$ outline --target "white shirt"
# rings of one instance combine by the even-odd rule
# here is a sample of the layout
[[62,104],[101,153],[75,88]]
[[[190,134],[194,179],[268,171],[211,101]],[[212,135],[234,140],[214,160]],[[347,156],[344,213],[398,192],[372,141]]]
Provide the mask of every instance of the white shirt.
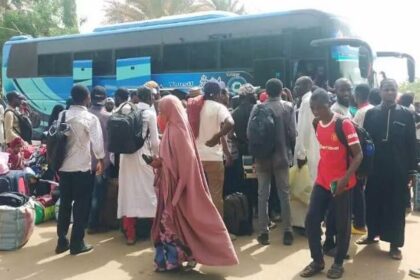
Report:
[[308,165],[310,173],[311,179],[314,182],[316,178],[319,159],[319,145],[318,141],[316,137],[315,130],[313,126],[313,121],[315,117],[310,107],[310,99],[313,93],[309,92],[302,97],[302,101],[299,110],[297,126],[297,134],[295,149],[295,155],[297,159],[301,160],[305,160],[305,157],[308,161]]
[[[82,106],[72,106],[66,111],[66,122],[71,128],[67,138],[67,151],[66,156],[60,171],[67,172],[86,172],[91,170],[91,147],[94,154],[97,159],[102,159],[105,157],[103,136],[101,126],[98,118],[94,115],[88,112],[87,108]],[[58,119],[60,121],[63,113],[61,112]]]
[[364,121],[367,111],[368,111],[373,108],[374,108],[374,106],[370,104],[367,105],[359,109],[356,113],[353,120],[359,127],[363,127],[364,123]]
[[337,102],[336,102],[332,105],[331,110],[335,113],[345,117],[352,118],[352,116],[350,112],[349,107],[346,107],[342,105]]
[[223,105],[215,101],[210,100],[206,100],[200,113],[200,119],[199,136],[196,141],[199,154],[202,161],[214,161],[223,162],[223,152],[222,145],[219,144],[214,147],[208,147],[205,143],[211,139],[216,133],[220,132],[222,123],[231,116],[227,108]]
[[[145,138],[148,136],[144,144],[151,153],[151,157],[159,154],[159,137],[157,125],[157,118],[156,113],[154,109],[154,106],[150,106],[145,103],[141,102],[136,105],[139,110],[144,110],[142,114],[143,124],[143,128],[142,137]],[[122,114],[129,114],[131,110],[131,106],[127,104],[122,109]],[[149,135],[146,134],[149,133]]]

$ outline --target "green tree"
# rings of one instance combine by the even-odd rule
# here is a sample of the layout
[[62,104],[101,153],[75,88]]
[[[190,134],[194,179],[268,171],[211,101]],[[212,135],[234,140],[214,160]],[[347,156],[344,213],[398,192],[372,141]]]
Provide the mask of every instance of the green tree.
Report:
[[405,92],[410,92],[414,93],[415,99],[418,102],[420,102],[420,78],[417,78],[414,83],[404,82],[399,86],[399,91],[404,93]]
[[244,14],[245,12],[245,6],[242,2],[241,0],[207,0],[208,5],[213,9],[221,11],[225,11],[234,13],[239,14]]
[[105,6],[105,23],[115,23],[135,21],[158,18],[166,16],[189,13],[207,10],[209,9],[208,4],[200,1],[192,0],[126,0],[122,1],[116,0],[107,0]]
[[[78,32],[78,28],[76,12],[76,5],[74,0],[0,0],[0,50],[2,50],[4,43],[11,37],[17,35],[30,35],[34,37],[45,36],[50,36],[74,33]],[[0,64],[1,62],[1,54],[0,56]]]

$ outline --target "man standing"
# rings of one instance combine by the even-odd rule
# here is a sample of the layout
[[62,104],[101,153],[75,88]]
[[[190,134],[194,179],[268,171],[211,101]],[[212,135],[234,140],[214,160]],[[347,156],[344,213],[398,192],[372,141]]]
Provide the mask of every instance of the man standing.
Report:
[[[366,211],[365,192],[366,178],[358,178],[357,184],[353,191],[353,206],[352,210],[354,217],[352,232],[354,234],[360,234],[362,235],[366,233]],[[363,127],[365,116],[367,112],[375,106],[369,104],[369,97],[370,89],[369,85],[365,84],[361,84],[355,87],[355,101],[358,107],[358,110],[353,120],[359,127]]]
[[[65,121],[71,128],[67,138],[66,155],[63,163],[59,171],[60,177],[60,206],[57,225],[58,243],[55,251],[58,255],[70,249],[70,254],[75,255],[90,251],[93,247],[84,242],[85,229],[87,228],[93,189],[93,183],[91,153],[91,148],[98,162],[95,172],[97,176],[102,175],[104,168],[104,158],[105,156],[103,138],[100,122],[97,117],[87,111],[91,101],[90,94],[87,88],[81,85],[75,85],[71,91],[73,103],[68,110],[60,113],[59,120],[65,113]],[[72,209],[73,203],[73,224],[70,243],[67,238]]]
[[344,78],[339,78],[335,83],[335,87],[334,87],[337,100],[332,106],[331,109],[334,113],[336,113],[345,117],[351,118],[352,117],[349,110],[350,103],[350,99],[352,94],[352,85],[351,83],[348,79]]
[[[258,237],[258,242],[262,245],[269,245],[269,224],[268,203],[271,187],[271,180],[274,175],[281,207],[282,221],[284,228],[283,245],[293,245],[293,237],[291,221],[290,198],[289,175],[289,169],[292,159],[292,145],[295,141],[296,135],[295,119],[293,106],[288,102],[282,101],[280,96],[283,89],[283,85],[281,81],[277,79],[270,79],[266,84],[266,91],[269,97],[265,104],[258,106],[265,106],[270,109],[273,115],[274,125],[274,150],[271,157],[262,159],[256,157],[256,170],[258,181],[258,222],[260,235]],[[256,106],[250,115],[250,120],[256,115]],[[251,136],[250,124],[248,127],[248,136]]]
[[[108,147],[107,123],[112,113],[107,112],[105,108],[105,101],[107,97],[105,88],[101,86],[95,86],[92,91],[92,105],[89,110],[89,112],[96,116],[99,120],[101,126],[105,152],[104,165],[104,173],[95,177],[94,187],[88,229],[89,234],[96,233],[106,229],[100,227],[100,215],[106,198],[107,186],[107,180],[109,176],[109,171],[110,161]],[[91,152],[92,162],[92,170],[95,170],[98,162],[92,150]]]
[[[297,130],[297,134],[295,150],[295,156],[297,159],[297,164],[300,169],[306,164],[308,164],[309,172],[311,178],[312,184],[314,183],[316,178],[319,159],[319,145],[313,127],[314,116],[310,107],[310,99],[312,95],[311,88],[312,90],[313,82],[310,77],[305,76],[299,78],[296,82],[294,90],[297,96],[301,98],[300,108],[298,109]],[[292,214],[293,220],[293,225],[299,227],[304,228],[304,226],[307,209],[301,202],[294,202],[292,199],[292,206],[293,210]]]
[[221,88],[217,81],[210,81],[205,84],[203,89],[205,101],[200,113],[200,118],[199,133],[196,140],[197,144],[197,148],[207,177],[210,192],[213,202],[223,218],[223,195],[224,175],[223,152],[222,145],[220,145],[221,138],[229,133],[234,128],[234,122],[227,108],[216,101],[220,98]]
[[[351,194],[350,190],[356,185],[356,178],[355,173],[361,162],[362,162],[363,156],[356,131],[351,121],[346,119],[342,121],[329,107],[329,100],[328,93],[322,89],[317,89],[313,94],[310,101],[311,108],[315,116],[320,121],[314,124],[318,141],[320,145],[320,158],[317,177],[315,183],[310,202],[309,209],[306,219],[306,227],[309,245],[313,262],[302,271],[301,276],[306,278],[312,277],[320,272],[325,268],[325,264],[321,247],[321,225],[327,211],[333,211],[336,225],[337,247],[334,263],[328,272],[327,277],[333,279],[341,278],[344,272],[343,263],[349,247],[351,231]],[[336,135],[337,125],[338,121],[342,122],[340,127],[348,145],[343,144]],[[352,156],[350,163],[348,157],[350,152]]]
[[4,116],[4,123],[5,143],[10,144],[14,139],[19,138],[24,138],[20,136],[22,133],[18,117],[19,113],[16,108],[20,106],[22,101],[25,99],[23,95],[15,91],[7,93],[6,97],[8,104]]
[[369,176],[366,191],[366,196],[368,236],[357,243],[362,244],[370,244],[378,242],[375,238],[379,236],[381,240],[390,243],[390,257],[397,260],[402,260],[402,255],[400,248],[404,246],[405,224],[405,212],[407,201],[408,184],[415,185],[416,155],[416,132],[413,114],[407,109],[396,104],[398,88],[396,81],[391,79],[385,79],[380,85],[382,104],[368,111],[365,118],[364,126],[374,141],[376,151],[373,170]]
[[[155,175],[152,167],[146,163],[142,156],[157,157],[159,153],[159,138],[155,111],[151,108],[153,104],[152,90],[147,87],[143,86],[132,93],[131,98],[135,97],[139,101],[136,108],[141,111],[142,117],[142,137],[144,140],[144,145],[137,151],[131,154],[120,154],[119,182],[118,203],[118,211],[117,215],[122,221],[123,229],[127,239],[127,245],[133,245],[136,241],[136,224],[137,218],[145,218],[150,219],[154,218],[156,213],[157,200],[154,187]],[[131,104],[127,104],[121,108],[122,114],[129,114],[131,110]]]

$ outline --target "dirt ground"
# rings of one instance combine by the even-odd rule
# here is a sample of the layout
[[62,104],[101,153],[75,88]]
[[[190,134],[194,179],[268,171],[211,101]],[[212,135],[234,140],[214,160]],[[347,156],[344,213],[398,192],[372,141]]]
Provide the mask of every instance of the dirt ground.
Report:
[[[87,237],[87,241],[96,247],[93,251],[81,256],[71,256],[67,254],[55,255],[53,251],[56,243],[55,222],[50,222],[36,227],[35,231],[28,244],[18,251],[10,252],[0,252],[0,280],[36,280],[75,279],[79,280],[102,279],[118,280],[133,279],[149,280],[183,279],[218,280],[226,279],[279,280],[301,279],[299,275],[300,270],[310,262],[309,252],[307,242],[304,237],[296,236],[295,244],[291,247],[286,247],[281,244],[281,230],[277,229],[271,233],[271,245],[266,247],[259,246],[254,236],[250,237],[240,237],[234,243],[241,262],[239,266],[223,268],[198,266],[196,270],[190,272],[157,274],[153,270],[153,258],[154,252],[149,241],[140,242],[133,246],[126,246],[120,232],[116,231]],[[420,267],[420,213],[415,213],[407,216],[406,245],[403,250],[404,258],[401,262],[391,260],[387,254],[388,245],[383,243],[369,247],[356,246],[354,242],[358,237],[354,235],[350,251],[351,259],[345,265],[346,273],[343,279],[386,280],[394,280],[413,279],[408,274],[409,268]],[[326,279],[325,273],[313,279]],[[331,263],[332,259],[326,259],[328,267]]]

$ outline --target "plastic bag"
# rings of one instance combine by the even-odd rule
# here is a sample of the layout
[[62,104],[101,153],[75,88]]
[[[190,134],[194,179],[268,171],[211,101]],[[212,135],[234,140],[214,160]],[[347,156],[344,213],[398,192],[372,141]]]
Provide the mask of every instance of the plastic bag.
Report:
[[308,165],[306,164],[300,169],[296,166],[291,167],[289,170],[289,181],[291,193],[292,196],[306,205],[309,205],[311,193],[313,188],[313,185],[311,181]]

